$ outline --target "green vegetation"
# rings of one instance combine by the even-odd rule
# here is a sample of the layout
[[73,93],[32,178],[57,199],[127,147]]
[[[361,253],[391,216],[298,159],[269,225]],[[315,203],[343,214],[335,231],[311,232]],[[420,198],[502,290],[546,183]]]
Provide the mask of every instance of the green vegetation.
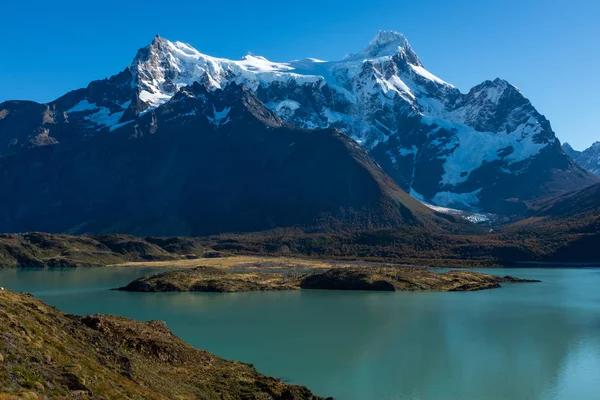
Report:
[[307,388],[288,384],[276,379],[261,375],[251,365],[221,359],[207,352],[195,349],[174,336],[162,322],[139,322],[114,316],[98,315],[79,317],[65,314],[26,294],[19,294],[6,290],[0,290],[0,399],[144,399],[237,399],[260,400],[272,399],[287,400],[318,399]]
[[556,223],[537,227],[529,228],[507,227],[480,235],[467,235],[432,233],[422,230],[385,229],[342,233],[311,233],[284,231],[238,235],[224,235],[206,238],[203,242],[206,247],[219,251],[239,254],[296,256],[327,259],[365,260],[369,261],[402,263],[443,267],[483,267],[502,266],[524,262],[600,262],[600,258],[594,250],[600,243],[600,232],[591,233],[567,231],[561,229],[562,224]]
[[348,232],[306,232],[300,229],[284,229],[244,234],[228,234],[206,237],[141,238],[128,235],[100,235],[82,236],[36,233],[0,235],[0,267],[54,267],[97,266],[156,261],[176,264],[183,260],[233,255],[278,256],[327,260],[359,260],[377,262],[389,262],[440,267],[480,267],[501,266],[525,262],[533,263],[560,262],[583,263],[600,263],[600,258],[595,250],[600,244],[598,218],[592,215],[588,218],[566,218],[536,217],[482,234],[434,233],[420,228],[377,229]]

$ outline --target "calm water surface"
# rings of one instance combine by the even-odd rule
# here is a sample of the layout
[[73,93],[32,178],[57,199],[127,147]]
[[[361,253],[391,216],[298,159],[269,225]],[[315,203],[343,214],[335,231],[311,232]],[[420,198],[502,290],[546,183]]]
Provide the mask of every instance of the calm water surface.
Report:
[[164,320],[179,337],[199,348],[203,348],[223,357],[253,363],[260,372],[307,386],[317,394],[332,396],[339,400],[432,399],[508,399],[513,400],[544,399],[600,399],[600,269],[528,269],[490,270],[486,272],[541,279],[544,283],[505,285],[502,289],[468,293],[395,293],[307,291],[225,294],[148,294],[107,291],[111,287],[122,286],[135,278],[157,270],[116,268],[64,269],[62,270],[0,270],[0,285],[13,290],[29,292],[64,311],[77,314],[110,313],[141,320]]

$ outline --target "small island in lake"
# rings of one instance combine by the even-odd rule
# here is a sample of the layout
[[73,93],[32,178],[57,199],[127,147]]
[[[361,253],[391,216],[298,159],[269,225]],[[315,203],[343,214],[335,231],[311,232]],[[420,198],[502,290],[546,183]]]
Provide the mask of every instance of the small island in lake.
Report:
[[236,265],[220,267],[202,265],[191,268],[164,272],[139,278],[116,290],[139,292],[236,292],[311,289],[389,291],[472,291],[497,288],[504,282],[535,282],[508,276],[503,277],[468,271],[433,272],[429,269],[409,266],[348,264],[326,267],[325,263],[320,263],[310,269],[282,267],[273,262],[259,265]]

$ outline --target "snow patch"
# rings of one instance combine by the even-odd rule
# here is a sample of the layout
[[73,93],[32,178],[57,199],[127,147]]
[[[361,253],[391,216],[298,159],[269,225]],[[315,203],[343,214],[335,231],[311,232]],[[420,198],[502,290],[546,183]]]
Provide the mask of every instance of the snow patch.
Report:
[[323,114],[327,120],[328,122],[327,126],[341,122],[345,122],[352,123],[352,117],[349,116],[345,114],[334,111],[328,108],[324,108],[323,110]]
[[425,201],[424,196],[417,192],[411,187],[409,194],[416,199],[424,205],[434,211],[445,214],[457,216],[474,223],[479,224],[488,224],[493,222],[497,220],[498,216],[494,214],[466,211],[453,208],[434,205]]
[[[89,102],[86,98],[69,109],[66,113],[87,113],[83,116],[83,120],[91,124],[97,126],[99,130],[105,127],[112,127],[118,124],[124,113],[125,110],[113,112],[109,108],[100,106]],[[124,102],[123,106],[129,107],[130,102]]]
[[456,206],[461,207],[472,208],[476,206],[479,202],[479,194],[482,190],[481,188],[472,192],[466,193],[456,193],[447,191],[438,193],[431,198],[432,202],[439,206],[447,207]]
[[[439,158],[446,159],[441,184],[456,185],[467,180],[470,173],[483,165],[498,160],[502,160],[510,164],[522,161],[539,153],[539,152],[551,142],[535,143],[535,136],[543,130],[535,118],[531,117],[526,122],[519,125],[510,131],[490,132],[481,132],[466,124],[463,119],[464,110],[447,111],[444,104],[439,100],[423,97],[418,100],[422,108],[422,121],[429,125],[437,125],[453,133],[452,139],[441,150],[453,151],[449,154],[442,153]],[[503,156],[499,155],[499,150],[511,146],[513,150],[510,154]]]
[[444,207],[436,206],[423,202],[424,205],[437,212],[452,215],[458,216],[464,219],[477,224],[483,224],[491,222],[498,218],[493,214],[472,212]]
[[365,49],[357,53],[351,54],[347,54],[344,58],[344,60],[350,60],[370,58],[375,58],[395,55],[399,52],[404,51],[411,51],[407,39],[400,33],[393,31],[380,31]]
[[102,107],[95,113],[84,117],[90,121],[90,122],[107,127],[110,127],[118,123],[125,111],[112,112],[107,108]]
[[261,56],[255,56],[250,54],[244,57],[241,61],[237,61],[236,64],[246,71],[257,72],[272,72],[289,71],[295,69],[286,63],[280,63],[272,62]]
[[423,67],[418,65],[414,65],[409,63],[410,64],[408,64],[415,73],[420,76],[428,80],[435,82],[439,84],[444,85],[451,87],[455,87],[450,84],[446,82],[434,75],[428,71]]
[[88,111],[97,109],[98,108],[95,104],[91,103],[86,99],[84,99],[76,104],[71,108],[67,110],[67,113],[76,112]]
[[285,111],[295,111],[301,107],[300,103],[296,101],[287,99],[289,100],[284,100],[280,102],[273,102],[265,104],[265,106],[269,109],[278,113]]
[[230,120],[228,116],[230,111],[231,111],[231,107],[227,107],[220,111],[217,111],[213,104],[213,117],[206,116],[210,123],[211,123],[216,127],[222,126],[230,122]]
[[116,124],[112,126],[111,126],[109,130],[112,132],[113,131],[129,124],[133,122],[134,122],[134,120],[130,120],[128,121]]

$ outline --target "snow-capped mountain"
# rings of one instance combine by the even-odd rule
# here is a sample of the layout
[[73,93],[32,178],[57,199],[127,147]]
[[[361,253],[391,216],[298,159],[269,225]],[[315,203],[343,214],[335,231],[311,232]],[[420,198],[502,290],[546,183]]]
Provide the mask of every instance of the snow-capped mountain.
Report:
[[307,130],[291,126],[263,104],[250,89],[233,83],[216,90],[197,82],[181,89],[165,103],[113,131],[89,136],[85,144],[45,146],[0,158],[0,187],[11,189],[0,198],[0,232],[44,231],[51,232],[92,233],[116,232],[160,236],[217,234],[224,232],[245,232],[290,227],[320,232],[365,230],[383,228],[444,232],[471,232],[478,229],[460,218],[449,218],[429,209],[402,190],[387,176],[362,147],[336,129]]
[[[288,124],[307,129],[336,128],[345,133],[366,149],[381,167],[404,189],[418,199],[435,205],[508,214],[522,212],[531,200],[583,187],[598,179],[575,165],[563,152],[546,118],[540,115],[516,87],[501,79],[484,82],[465,93],[427,71],[405,37],[399,33],[382,31],[362,50],[335,61],[309,59],[286,62],[272,62],[260,56],[249,55],[238,61],[212,57],[201,53],[188,44],[172,42],[158,36],[147,46],[139,50],[131,65],[122,72],[108,79],[92,82],[87,88],[74,91],[47,105],[26,105],[7,102],[0,107],[8,115],[9,125],[24,127],[13,134],[4,134],[0,117],[0,154],[31,146],[80,141],[84,137],[114,130],[137,121],[140,117],[170,102],[173,97],[197,81],[213,92],[235,83],[251,90],[262,103]],[[227,108],[206,111],[205,118],[220,125],[227,124]],[[22,108],[36,108],[37,122],[32,124],[30,117]]]
[[582,151],[578,151],[572,148],[569,143],[565,142],[562,146],[563,150],[581,166],[597,175],[600,175],[600,142],[595,142],[588,148]]

